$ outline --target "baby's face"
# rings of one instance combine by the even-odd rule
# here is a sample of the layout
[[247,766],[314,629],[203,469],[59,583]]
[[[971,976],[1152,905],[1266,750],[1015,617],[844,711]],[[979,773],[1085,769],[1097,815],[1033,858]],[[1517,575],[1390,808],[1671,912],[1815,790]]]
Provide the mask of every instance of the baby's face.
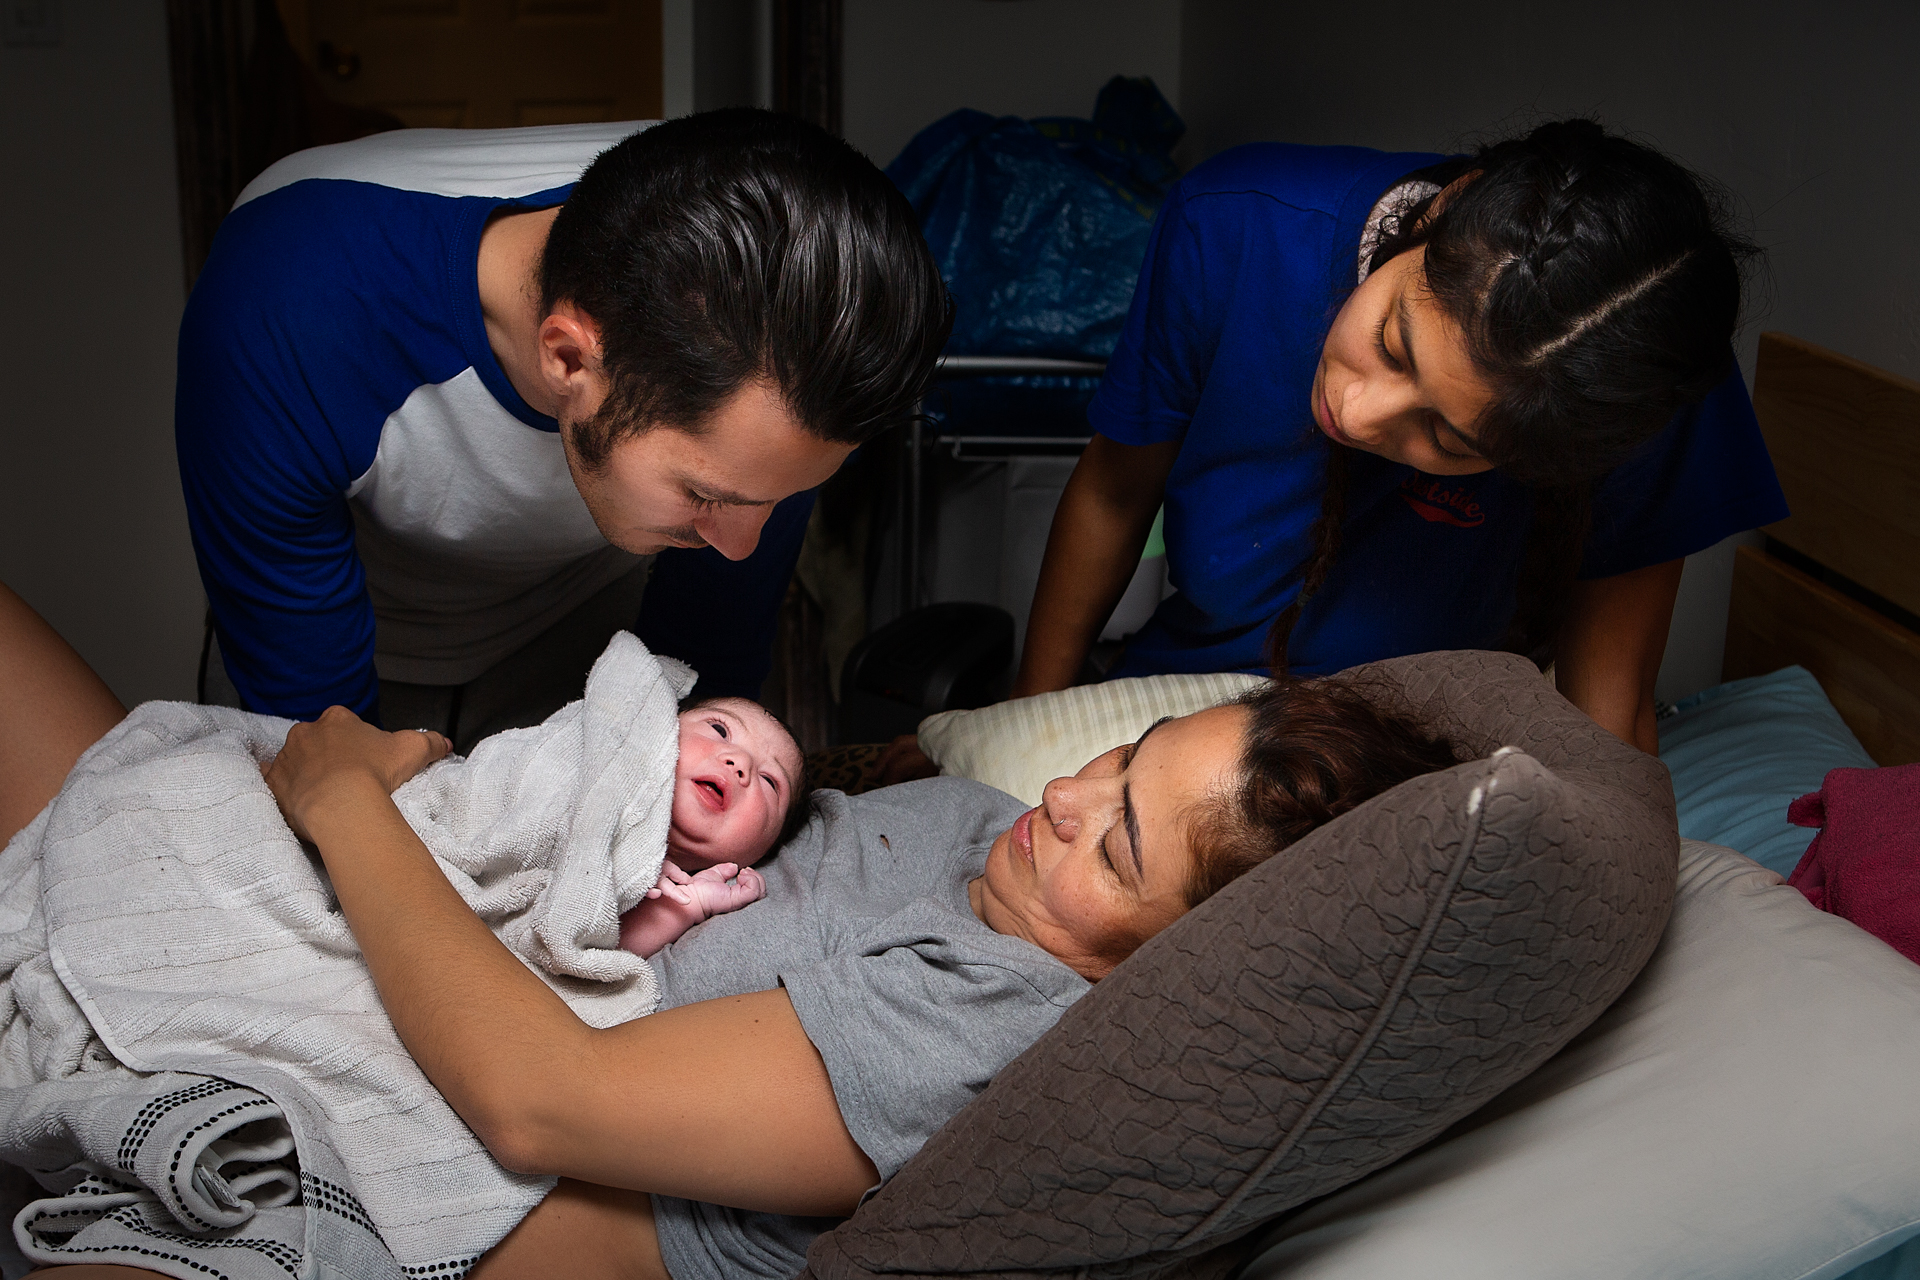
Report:
[[749,699],[724,698],[679,714],[679,751],[667,855],[685,870],[696,870],[724,862],[751,865],[767,853],[777,838],[801,772],[802,760],[798,745],[774,717]]

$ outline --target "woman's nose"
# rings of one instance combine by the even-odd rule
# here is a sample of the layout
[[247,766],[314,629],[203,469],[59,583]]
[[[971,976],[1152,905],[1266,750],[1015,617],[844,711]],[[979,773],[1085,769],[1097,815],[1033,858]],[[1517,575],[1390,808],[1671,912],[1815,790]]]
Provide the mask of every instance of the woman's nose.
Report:
[[1362,394],[1355,398],[1352,411],[1343,418],[1340,424],[1343,433],[1362,447],[1376,447],[1386,437],[1389,425],[1415,412],[1417,408],[1417,392],[1410,382],[1397,379],[1371,379]]
[[1043,789],[1041,817],[1051,826],[1056,837],[1063,843],[1071,844],[1077,839],[1089,818],[1100,806],[1103,792],[1116,789],[1117,784],[1106,778],[1064,777],[1054,779]]

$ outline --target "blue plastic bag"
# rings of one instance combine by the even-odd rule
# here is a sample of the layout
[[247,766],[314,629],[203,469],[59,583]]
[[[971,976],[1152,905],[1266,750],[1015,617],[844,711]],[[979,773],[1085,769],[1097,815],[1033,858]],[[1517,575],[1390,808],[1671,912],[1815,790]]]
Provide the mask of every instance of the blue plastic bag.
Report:
[[[1092,120],[995,118],[974,110],[955,111],[919,133],[886,170],[920,215],[922,229],[954,297],[957,315],[947,353],[1104,359],[1111,353],[1124,323],[1155,212],[1178,173],[1170,155],[1185,125],[1150,80],[1116,77],[1101,90]],[[1086,434],[1082,412],[1097,380],[1057,378],[974,379],[945,384],[937,408],[950,422],[997,434]]]

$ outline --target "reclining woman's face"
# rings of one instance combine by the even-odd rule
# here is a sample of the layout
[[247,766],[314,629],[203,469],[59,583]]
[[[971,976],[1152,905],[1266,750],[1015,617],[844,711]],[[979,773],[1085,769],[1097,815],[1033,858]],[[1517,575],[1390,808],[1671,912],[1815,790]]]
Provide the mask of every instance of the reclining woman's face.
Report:
[[1135,744],[1119,747],[1093,760],[1071,778],[1057,778],[1046,786],[1041,805],[1023,815],[993,843],[983,874],[969,885],[974,914],[998,932],[1025,938],[1096,982],[1145,941],[1185,913],[1194,860],[1187,826],[1190,809],[1209,792],[1228,789],[1236,782],[1248,712],[1231,704],[1154,725]]

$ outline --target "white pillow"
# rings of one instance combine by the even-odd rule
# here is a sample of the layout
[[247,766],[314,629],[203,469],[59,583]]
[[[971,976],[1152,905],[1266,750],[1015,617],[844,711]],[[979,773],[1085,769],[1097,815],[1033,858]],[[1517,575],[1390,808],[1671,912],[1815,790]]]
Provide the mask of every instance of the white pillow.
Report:
[[1850,923],[1816,910],[1776,874],[1721,846],[1685,841],[1673,918],[1650,964],[1617,1004],[1545,1066],[1462,1123],[1448,1138],[1313,1206],[1275,1230],[1244,1280],[1612,1280],[1723,1277],[1733,1280],[1831,1280],[1920,1232],[1920,967]]
[[1040,803],[1042,788],[1055,777],[1071,776],[1092,759],[1120,744],[1132,742],[1159,718],[1187,715],[1225,702],[1264,682],[1261,677],[1231,673],[1166,675],[1116,680],[1010,701],[979,709],[937,713],[919,724],[919,746],[948,775],[958,775],[994,786],[1031,805]]

